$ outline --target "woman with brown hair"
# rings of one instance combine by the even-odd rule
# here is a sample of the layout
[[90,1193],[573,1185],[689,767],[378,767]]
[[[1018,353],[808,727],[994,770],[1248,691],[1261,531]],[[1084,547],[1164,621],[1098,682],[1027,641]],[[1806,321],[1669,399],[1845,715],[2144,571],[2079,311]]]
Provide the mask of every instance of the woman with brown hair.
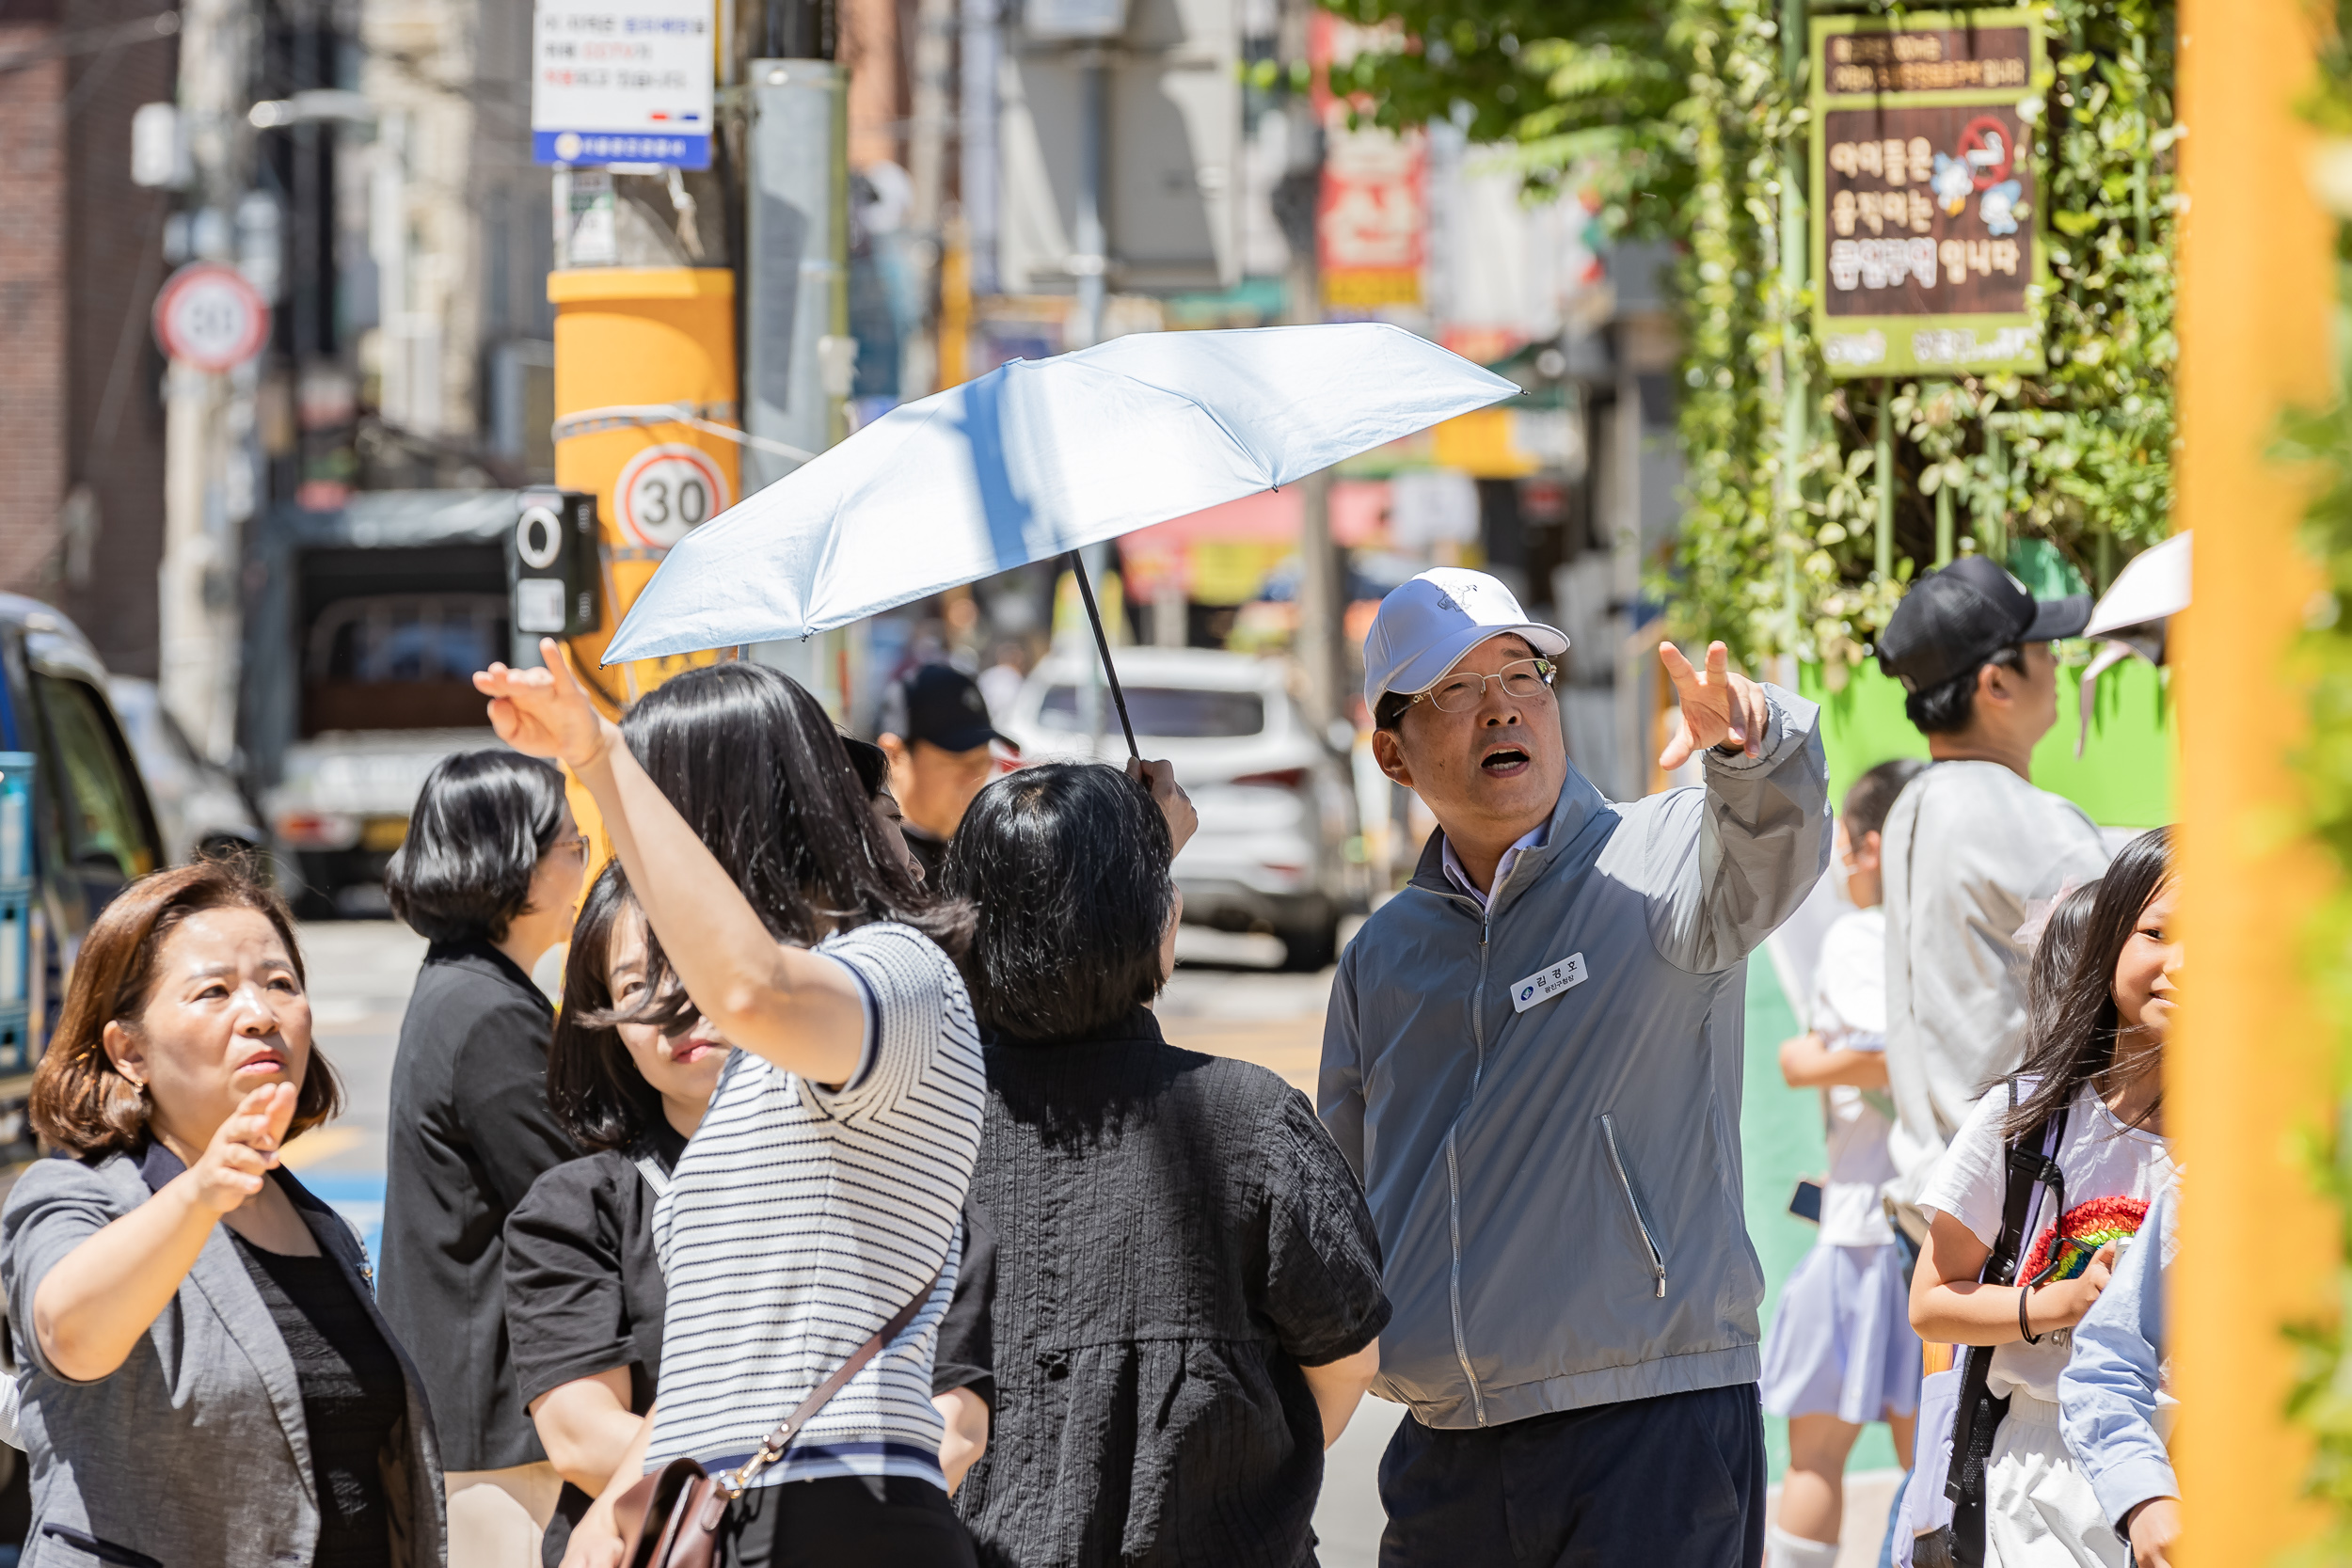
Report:
[[234,862],[210,862],[150,876],[123,890],[90,928],[79,953],[59,1024],[35,1076],[30,1115],[38,1132],[69,1157],[39,1161],[16,1182],[0,1215],[0,1268],[24,1362],[19,1432],[30,1461],[32,1505],[24,1564],[251,1563],[437,1568],[445,1557],[440,1473],[430,1417],[415,1371],[374,1307],[366,1258],[354,1230],[279,1165],[283,1142],[336,1114],[341,1093],[329,1066],[314,1053],[303,968],[285,906]]

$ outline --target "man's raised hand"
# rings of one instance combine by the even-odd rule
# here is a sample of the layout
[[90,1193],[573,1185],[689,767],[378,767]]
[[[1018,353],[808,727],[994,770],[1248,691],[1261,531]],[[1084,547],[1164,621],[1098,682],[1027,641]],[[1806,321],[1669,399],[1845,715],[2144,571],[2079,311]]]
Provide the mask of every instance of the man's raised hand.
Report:
[[1754,682],[1728,670],[1727,645],[1718,641],[1709,644],[1705,671],[1697,670],[1671,641],[1661,641],[1661,660],[1678,695],[1680,705],[1676,726],[1658,760],[1661,768],[1677,768],[1698,751],[1737,742],[1749,756],[1757,755],[1770,713],[1762,689]]
[[540,648],[546,666],[537,670],[516,670],[497,662],[471,677],[478,690],[489,698],[488,714],[492,727],[503,742],[523,753],[564,762],[577,772],[599,759],[606,742],[607,725],[571,673],[563,648],[553,639],[542,639]]

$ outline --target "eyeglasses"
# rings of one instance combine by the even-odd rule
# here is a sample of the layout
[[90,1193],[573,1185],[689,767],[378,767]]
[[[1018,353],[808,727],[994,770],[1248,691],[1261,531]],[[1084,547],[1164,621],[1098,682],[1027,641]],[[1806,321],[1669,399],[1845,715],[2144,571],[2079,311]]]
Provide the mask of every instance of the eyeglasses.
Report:
[[591,842],[586,834],[580,834],[569,838],[556,840],[550,844],[547,852],[551,855],[560,851],[567,854],[577,862],[584,863]]
[[1471,711],[1484,701],[1488,682],[1499,681],[1505,695],[1516,700],[1532,700],[1552,687],[1557,669],[1549,658],[1535,657],[1512,661],[1493,677],[1468,671],[1453,673],[1429,689],[1414,696],[1412,702],[1427,701],[1440,712],[1456,713]]

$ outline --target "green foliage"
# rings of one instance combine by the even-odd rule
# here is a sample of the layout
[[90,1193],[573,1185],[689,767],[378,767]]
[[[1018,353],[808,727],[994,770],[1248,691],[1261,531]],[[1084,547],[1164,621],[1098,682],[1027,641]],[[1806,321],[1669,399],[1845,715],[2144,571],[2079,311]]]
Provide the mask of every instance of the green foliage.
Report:
[[[2020,537],[2044,537],[2095,583],[2169,528],[2172,427],[2172,0],[2041,0],[2053,67],[2036,87],[2051,281],[2037,300],[2049,362],[2040,374],[1938,381],[1831,383],[1811,337],[1812,291],[1783,286],[1780,223],[1788,174],[1809,119],[1803,88],[1784,72],[1779,0],[1663,0],[1651,6],[1565,0],[1338,0],[1333,8],[1361,24],[1394,21],[1413,45],[1357,61],[1333,86],[1365,95],[1373,121],[1395,126],[1451,117],[1500,149],[1537,195],[1565,186],[1597,193],[1603,223],[1621,234],[1671,237],[1686,248],[1677,290],[1686,344],[1680,413],[1686,507],[1671,558],[1651,563],[1687,634],[1723,637],[1750,660],[1786,652],[1842,670],[1860,660],[1912,575],[1935,555],[1935,494],[1948,487],[1961,549],[2005,554]],[[1874,527],[1881,498],[1873,447],[1882,399],[1893,428],[1894,572],[1875,573]],[[1805,394],[1792,433],[1788,390],[1801,379]]]

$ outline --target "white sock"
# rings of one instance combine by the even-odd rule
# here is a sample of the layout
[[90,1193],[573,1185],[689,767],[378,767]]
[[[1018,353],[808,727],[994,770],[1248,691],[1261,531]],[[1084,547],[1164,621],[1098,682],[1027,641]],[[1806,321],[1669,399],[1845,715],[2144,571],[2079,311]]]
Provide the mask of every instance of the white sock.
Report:
[[1766,1568],[1834,1568],[1839,1550],[1838,1544],[1818,1542],[1792,1535],[1775,1526],[1767,1530]]

